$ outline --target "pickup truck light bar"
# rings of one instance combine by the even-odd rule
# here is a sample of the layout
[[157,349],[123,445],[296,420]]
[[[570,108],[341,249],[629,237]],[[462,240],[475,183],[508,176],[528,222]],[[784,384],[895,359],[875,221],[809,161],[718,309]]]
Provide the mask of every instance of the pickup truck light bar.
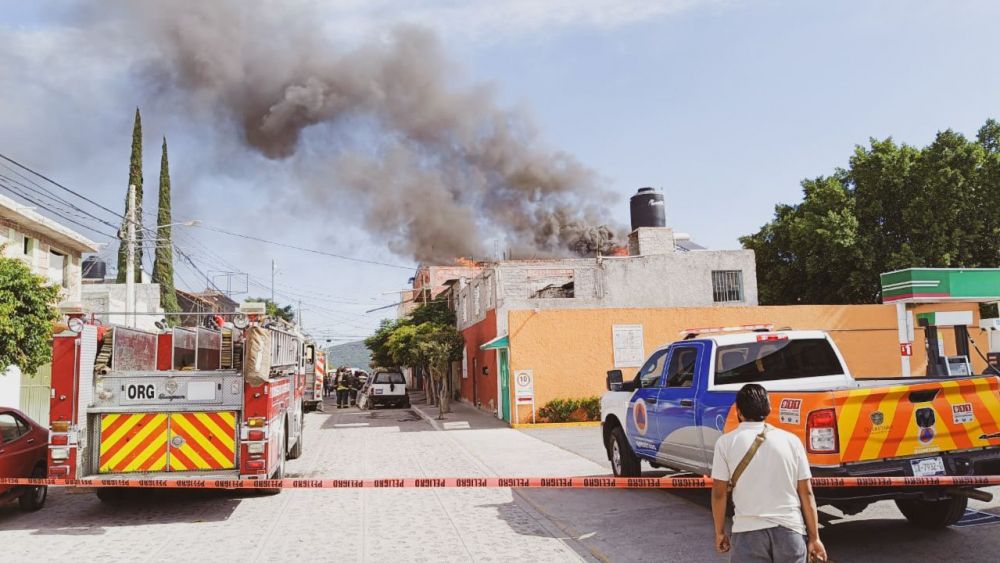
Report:
[[735,332],[756,332],[769,331],[773,330],[774,324],[749,324],[747,325],[742,325],[726,327],[716,327],[690,328],[680,331],[681,336],[687,336],[703,334],[709,334]]

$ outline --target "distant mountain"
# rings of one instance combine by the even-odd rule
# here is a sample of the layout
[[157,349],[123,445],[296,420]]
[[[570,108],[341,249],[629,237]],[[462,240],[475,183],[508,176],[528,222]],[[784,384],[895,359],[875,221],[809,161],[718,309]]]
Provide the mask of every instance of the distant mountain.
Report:
[[368,370],[371,359],[371,355],[363,341],[357,341],[338,345],[327,348],[326,365],[330,368],[336,368],[344,366]]

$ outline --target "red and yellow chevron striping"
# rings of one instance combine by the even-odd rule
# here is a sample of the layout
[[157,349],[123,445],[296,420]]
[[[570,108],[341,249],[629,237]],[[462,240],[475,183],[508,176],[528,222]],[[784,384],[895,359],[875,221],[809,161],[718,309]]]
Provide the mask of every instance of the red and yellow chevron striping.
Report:
[[101,417],[101,435],[99,469],[99,473],[122,473],[166,470],[167,463],[168,415],[156,413],[142,413],[140,414],[108,414]]
[[101,431],[99,473],[213,470],[230,469],[236,467],[236,412],[221,412],[108,414],[101,417]]
[[234,412],[199,412],[197,413],[176,413],[170,415],[170,446],[169,465],[171,471],[214,470],[235,468],[236,462],[236,416]]

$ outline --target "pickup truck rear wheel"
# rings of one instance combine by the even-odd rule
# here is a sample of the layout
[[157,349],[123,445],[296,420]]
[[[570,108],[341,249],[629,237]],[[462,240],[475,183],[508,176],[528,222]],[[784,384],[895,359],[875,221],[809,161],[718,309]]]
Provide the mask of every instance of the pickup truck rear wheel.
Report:
[[618,477],[636,477],[641,476],[641,461],[632,450],[629,444],[624,432],[621,427],[617,427],[612,432],[609,448],[610,459],[614,475]]
[[918,527],[930,529],[937,529],[949,526],[959,521],[965,513],[968,501],[967,497],[959,496],[954,496],[941,500],[903,499],[895,500],[896,505],[910,523]]

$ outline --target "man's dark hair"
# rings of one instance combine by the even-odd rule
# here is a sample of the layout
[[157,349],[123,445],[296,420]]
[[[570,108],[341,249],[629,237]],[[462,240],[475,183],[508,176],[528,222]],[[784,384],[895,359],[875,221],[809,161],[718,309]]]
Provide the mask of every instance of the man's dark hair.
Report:
[[764,421],[771,411],[767,392],[761,385],[755,384],[745,384],[738,392],[736,396],[736,405],[739,412],[745,421],[754,422]]

